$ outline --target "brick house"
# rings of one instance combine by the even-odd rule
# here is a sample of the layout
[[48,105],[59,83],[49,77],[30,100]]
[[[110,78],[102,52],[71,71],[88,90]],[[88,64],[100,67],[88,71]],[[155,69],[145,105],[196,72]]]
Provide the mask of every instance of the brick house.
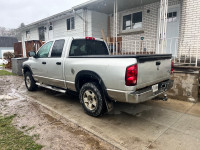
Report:
[[[46,41],[64,36],[81,36],[79,37],[91,36],[99,38],[104,38],[108,43],[110,45],[120,54],[133,54],[142,53],[146,54],[151,53],[172,53],[175,60],[186,63],[186,61],[196,64],[199,57],[198,46],[198,42],[200,38],[200,0],[93,0],[76,6],[71,9],[30,24],[19,30],[22,32],[22,41],[35,40],[39,40]],[[117,46],[112,46],[114,41],[118,43]]]

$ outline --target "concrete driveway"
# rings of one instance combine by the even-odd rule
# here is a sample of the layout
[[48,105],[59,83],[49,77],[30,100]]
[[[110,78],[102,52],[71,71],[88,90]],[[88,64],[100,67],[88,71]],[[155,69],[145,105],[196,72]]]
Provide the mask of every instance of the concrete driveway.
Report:
[[120,149],[180,149],[184,150],[192,149],[197,150],[200,146],[200,103],[196,104],[174,100],[169,100],[168,102],[158,101],[150,101],[145,103],[134,105],[136,104],[131,104],[115,103],[113,111],[99,118],[94,118],[89,116],[85,114],[79,102],[78,97],[71,95],[65,95],[54,92],[41,88],[35,92],[28,92],[24,86],[22,91],[21,89],[21,94],[26,96],[46,107],[50,110],[62,116],[68,120],[74,123],[99,137],[104,140],[114,145]]

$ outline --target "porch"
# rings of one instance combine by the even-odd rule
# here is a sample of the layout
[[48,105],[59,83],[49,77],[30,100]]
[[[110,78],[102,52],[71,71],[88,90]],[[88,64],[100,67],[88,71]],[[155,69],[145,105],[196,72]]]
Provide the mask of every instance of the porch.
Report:
[[183,19],[182,13],[183,5],[181,0],[122,0],[102,0],[98,1],[94,1],[91,3],[86,3],[74,8],[74,10],[81,9],[89,10],[94,11],[108,15],[107,29],[101,29],[106,30],[106,34],[102,33],[102,36],[105,41],[107,41],[109,49],[111,54],[116,55],[122,55],[145,54],[163,54],[168,53],[172,54],[174,62],[180,64],[193,65],[197,66],[199,57],[199,48],[198,37],[195,36],[185,37],[182,34],[182,24],[184,24]]

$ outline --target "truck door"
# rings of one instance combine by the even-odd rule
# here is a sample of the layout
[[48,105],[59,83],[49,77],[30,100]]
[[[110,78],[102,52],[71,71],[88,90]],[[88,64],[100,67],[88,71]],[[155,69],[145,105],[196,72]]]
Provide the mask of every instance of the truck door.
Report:
[[47,62],[49,58],[49,53],[51,49],[53,42],[52,40],[51,42],[49,42],[45,44],[41,47],[37,53],[37,58],[34,58],[32,64],[31,63],[31,67],[33,74],[33,75],[36,80],[39,80],[39,82],[46,83],[46,76],[47,72],[46,68]]
[[55,41],[53,46],[52,49],[51,53],[48,60],[47,61],[46,68],[47,72],[46,77],[47,77],[49,81],[48,84],[56,87],[65,88],[65,84],[63,72],[63,64],[64,66],[63,59],[64,53],[63,51],[65,43],[65,41],[64,39],[60,39]]

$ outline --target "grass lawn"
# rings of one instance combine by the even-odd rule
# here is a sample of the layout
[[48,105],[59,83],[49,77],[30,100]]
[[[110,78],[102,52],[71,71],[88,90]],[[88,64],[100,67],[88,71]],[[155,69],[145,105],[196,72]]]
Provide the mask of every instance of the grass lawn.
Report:
[[0,116],[0,149],[11,150],[41,150],[42,148],[42,146],[35,143],[34,140],[34,135],[33,137],[26,135],[21,131],[20,131],[13,126],[11,122],[15,116],[4,117]]
[[16,75],[5,70],[0,70],[0,76],[9,75]]

